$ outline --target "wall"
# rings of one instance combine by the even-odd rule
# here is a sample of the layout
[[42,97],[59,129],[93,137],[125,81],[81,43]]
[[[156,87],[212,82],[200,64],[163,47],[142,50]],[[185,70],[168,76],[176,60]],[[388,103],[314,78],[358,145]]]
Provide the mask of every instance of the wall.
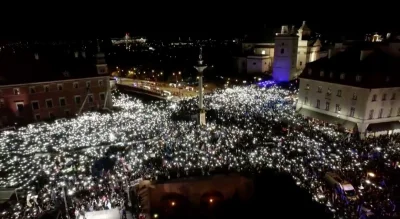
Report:
[[[7,117],[5,124],[12,124],[16,122],[21,123],[28,123],[36,120],[49,119],[51,114],[57,118],[76,115],[81,107],[87,94],[86,83],[90,81],[90,92],[94,98],[92,104],[87,101],[82,110],[96,109],[104,107],[104,100],[100,100],[100,94],[103,93],[105,98],[107,92],[110,97],[110,85],[108,76],[103,76],[101,77],[97,77],[82,79],[47,82],[25,84],[2,86],[0,88],[0,101],[4,101],[4,107],[0,108],[0,113],[3,117]],[[16,103],[20,102],[24,104],[24,108],[22,112],[18,112]],[[39,105],[39,109],[34,110],[31,103],[38,100]],[[75,104],[75,96],[81,96],[81,104]],[[112,107],[112,100],[108,97],[106,106],[109,108]],[[60,97],[64,97],[66,105],[64,106],[60,106]],[[47,107],[46,100],[52,100],[52,108]],[[18,88],[20,93],[19,95],[14,95],[14,88]],[[35,93],[31,93],[31,86],[35,89]],[[62,90],[58,90],[58,85],[62,85]],[[78,84],[78,88],[73,87],[76,82]],[[45,86],[48,86],[49,90],[45,91]],[[103,82],[101,87],[99,81]]]
[[248,56],[247,59],[247,73],[264,73],[268,72],[271,68],[271,58],[268,56]]
[[[357,123],[359,127],[359,132],[365,132],[369,124],[396,121],[400,120],[400,88],[392,88],[370,89],[363,88],[344,85],[308,79],[300,78],[299,92],[298,95],[297,109],[304,108]],[[374,111],[374,118],[369,120],[369,113],[372,108]],[[340,104],[341,112],[335,112],[336,104]],[[354,118],[350,116],[351,107],[355,108]],[[330,102],[330,107],[329,111],[325,111],[326,102]],[[378,118],[379,110],[383,108],[383,114],[382,118]],[[316,103],[319,98],[320,102],[320,109],[316,108]],[[326,95],[328,88],[332,91],[330,96]],[[386,98],[383,102],[382,97],[385,92],[387,94]],[[372,101],[373,95],[377,94],[376,101]],[[318,86],[321,86],[322,92],[318,94]],[[341,92],[341,97],[336,96],[339,89]],[[391,117],[388,117],[391,107],[392,109],[392,113]],[[395,100],[391,100],[393,93],[395,93]],[[353,100],[354,93],[357,97],[357,100]],[[305,103],[306,96],[309,100]],[[309,85],[309,91],[305,88]]]
[[235,193],[237,191],[241,199],[249,199],[253,192],[253,183],[250,179],[237,175],[218,175],[212,177],[188,179],[176,180],[172,180],[168,182],[161,184],[154,184],[149,187],[150,201],[150,205],[152,209],[158,209],[163,207],[162,201],[164,196],[165,198],[169,194],[178,194],[182,195],[188,199],[191,204],[197,206],[199,205],[204,194],[211,192],[218,192],[222,194],[224,199],[231,198]]

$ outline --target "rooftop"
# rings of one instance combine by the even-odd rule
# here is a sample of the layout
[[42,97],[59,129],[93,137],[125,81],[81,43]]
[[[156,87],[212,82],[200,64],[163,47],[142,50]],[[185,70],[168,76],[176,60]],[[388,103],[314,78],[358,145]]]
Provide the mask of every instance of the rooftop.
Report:
[[387,52],[384,48],[369,48],[368,50],[357,47],[353,47],[330,57],[326,57],[307,64],[300,77],[301,78],[311,79],[315,80],[341,84],[372,89],[374,88],[395,87],[400,87],[400,74],[397,73],[400,71],[400,58]]
[[62,80],[80,78],[94,77],[98,76],[94,56],[81,51],[66,51],[54,50],[48,49],[50,50],[42,50],[36,54],[34,51],[19,51],[14,53],[4,52],[0,52],[0,85],[4,85],[28,83]]

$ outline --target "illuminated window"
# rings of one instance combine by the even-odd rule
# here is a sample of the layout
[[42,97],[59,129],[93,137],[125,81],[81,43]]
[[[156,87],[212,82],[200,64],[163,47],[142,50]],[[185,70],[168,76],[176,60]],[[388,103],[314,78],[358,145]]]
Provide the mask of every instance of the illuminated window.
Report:
[[13,88],[13,91],[14,95],[19,95],[20,93],[20,89],[18,88]]
[[266,53],[265,50],[262,50],[261,53],[263,55],[267,54]]
[[308,90],[310,89],[310,86],[311,85],[307,84],[305,89]]

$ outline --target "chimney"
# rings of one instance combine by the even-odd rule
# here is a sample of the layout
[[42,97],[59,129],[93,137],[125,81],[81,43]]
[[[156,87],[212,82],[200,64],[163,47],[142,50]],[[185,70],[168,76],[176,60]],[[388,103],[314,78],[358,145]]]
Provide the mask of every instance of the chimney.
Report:
[[328,58],[329,60],[332,56],[332,49],[329,49],[328,52]]
[[304,21],[303,20],[302,25],[306,25],[306,21]]
[[281,34],[288,34],[289,33],[288,28],[288,26],[287,25],[283,25],[281,28]]
[[78,58],[79,56],[79,54],[76,50],[74,53],[75,58]]
[[291,30],[291,34],[295,34],[295,27],[296,26],[292,25]]
[[86,54],[85,51],[82,51],[81,54],[83,58],[86,58]]
[[36,53],[34,54],[35,60],[39,60],[39,57],[38,53]]

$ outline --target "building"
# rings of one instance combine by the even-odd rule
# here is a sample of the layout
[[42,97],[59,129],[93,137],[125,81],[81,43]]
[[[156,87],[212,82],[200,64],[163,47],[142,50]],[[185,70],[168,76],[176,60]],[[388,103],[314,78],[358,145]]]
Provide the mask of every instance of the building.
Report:
[[389,134],[400,131],[400,74],[397,73],[400,71],[400,42],[387,42],[385,43],[364,43],[347,46],[345,50],[341,48],[338,50],[330,50],[328,57],[322,58],[318,60],[307,64],[299,78],[300,82],[299,89],[297,107],[300,113],[306,116],[330,123],[337,124],[350,131],[357,131],[364,137],[373,134]]
[[42,50],[41,52],[33,53],[29,51],[20,51],[11,54],[7,53],[0,53],[0,126],[14,125],[15,123],[22,124],[38,121],[64,117],[69,117],[84,111],[112,107],[112,102],[110,95],[110,86],[107,65],[105,62],[103,53],[98,52],[96,56],[92,55],[87,55],[86,52],[76,52],[70,53],[62,51],[48,50]]
[[[241,54],[240,56],[236,57],[236,68],[239,73],[268,73],[273,71],[274,62],[277,55],[281,54],[279,59],[283,61],[287,56],[291,63],[294,59],[295,61],[294,69],[297,73],[304,69],[306,63],[314,61],[325,55],[321,51],[321,43],[319,39],[312,39],[310,30],[304,21],[301,27],[296,31],[294,26],[289,30],[288,26],[282,26],[281,31],[272,37],[265,33],[261,34],[256,37],[249,37],[242,43]],[[297,43],[283,44],[287,39],[282,38],[285,35],[290,35],[294,36],[289,41],[297,40]],[[280,53],[282,49],[288,51],[292,51],[296,50],[296,54],[293,58],[291,53],[286,53],[282,54]],[[276,65],[281,67],[281,64]]]

